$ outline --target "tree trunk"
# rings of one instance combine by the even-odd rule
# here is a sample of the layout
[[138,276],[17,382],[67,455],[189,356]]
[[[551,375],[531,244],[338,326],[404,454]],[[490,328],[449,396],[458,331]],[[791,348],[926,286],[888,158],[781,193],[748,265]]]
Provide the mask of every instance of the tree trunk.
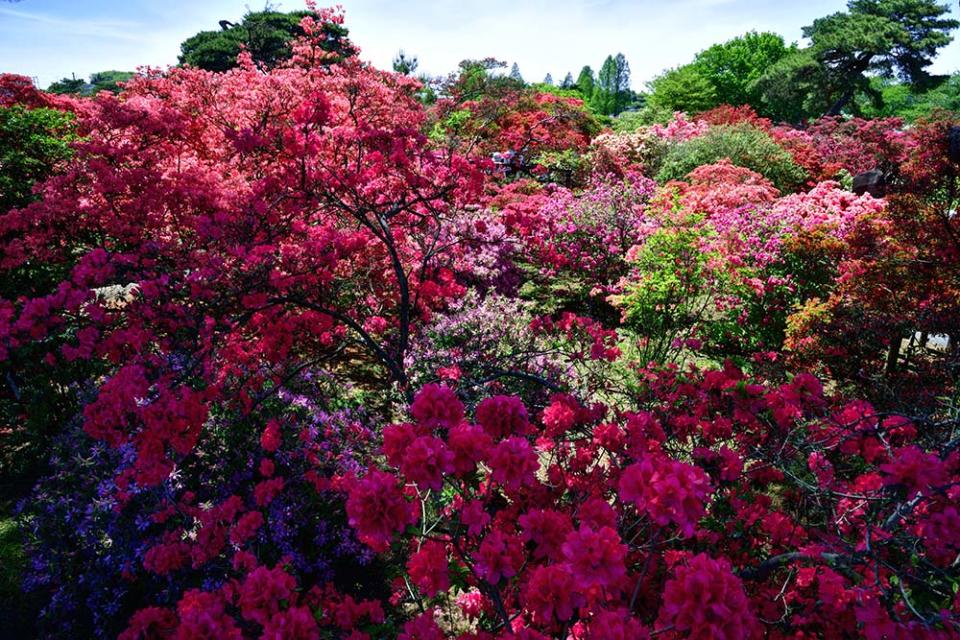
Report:
[[893,374],[897,369],[898,362],[900,353],[900,349],[902,341],[902,337],[896,336],[892,341],[889,350],[886,363],[886,374]]
[[849,73],[846,75],[844,84],[848,87],[823,116],[836,116],[840,115],[843,109],[855,97],[857,85],[855,79],[863,74],[869,67],[874,55],[871,53],[863,53],[852,66]]

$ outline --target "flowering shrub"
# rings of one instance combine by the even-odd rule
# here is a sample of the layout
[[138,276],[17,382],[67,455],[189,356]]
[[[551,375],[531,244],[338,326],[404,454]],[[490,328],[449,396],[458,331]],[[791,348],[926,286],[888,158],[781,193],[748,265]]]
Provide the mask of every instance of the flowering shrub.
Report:
[[[959,254],[954,195],[958,167],[949,157],[947,131],[957,120],[945,116],[921,123],[912,131],[907,160],[900,166],[896,192],[887,198],[883,213],[851,228],[847,257],[838,264],[835,290],[802,307],[792,316],[788,345],[793,365],[817,369],[885,406],[908,407],[912,411],[930,411],[955,384],[956,340],[939,349],[927,349],[928,335],[955,335],[959,296],[955,265]],[[898,390],[894,400],[889,392],[891,388]]]
[[707,123],[701,119],[691,120],[683,112],[676,112],[671,120],[665,125],[653,124],[650,128],[651,133],[665,140],[678,143],[685,142],[698,138],[706,134],[710,129]]
[[[509,153],[512,160],[507,172],[511,178],[519,174],[528,177],[542,175],[549,170],[542,164],[558,154],[565,154],[569,163],[575,164],[588,147],[591,137],[599,131],[598,124],[580,99],[560,96],[506,83],[497,85],[486,78],[483,82],[494,84],[487,92],[477,92],[475,85],[477,71],[468,69],[450,83],[445,95],[430,109],[431,137],[438,145],[472,158],[486,166],[494,153]],[[566,178],[572,180],[576,172],[572,167]],[[563,168],[554,164],[553,169]],[[487,167],[492,173],[495,167]]]
[[[586,408],[570,397],[556,396],[538,419],[528,415],[517,398],[493,397],[478,404],[474,425],[415,421],[386,428],[385,444],[404,432],[411,445],[385,449],[389,471],[374,470],[347,484],[348,502],[389,495],[391,507],[372,511],[352,524],[382,552],[393,554],[409,549],[410,589],[399,586],[393,603],[406,601],[427,612],[405,624],[428,637],[447,637],[446,620],[458,609],[477,633],[497,637],[530,634],[600,633],[600,625],[611,625],[621,633],[746,638],[788,627],[811,633],[873,634],[872,625],[907,635],[929,625],[952,625],[957,613],[949,587],[937,597],[938,585],[949,585],[956,575],[943,573],[944,559],[957,556],[954,499],[959,459],[953,451],[935,454],[938,430],[925,437],[909,419],[881,415],[864,402],[833,405],[815,378],[804,374],[780,386],[760,384],[729,367],[713,371],[646,370],[646,386],[632,411],[615,411],[602,405]],[[443,466],[425,482],[422,464],[405,471],[409,453],[421,441],[438,450],[455,449],[469,464]],[[424,403],[442,415],[463,415],[459,399],[441,387],[427,386],[418,395],[411,410]],[[916,552],[931,564],[904,564],[898,559]],[[554,406],[570,406],[569,418],[557,420]],[[470,447],[459,444],[472,431]]]
[[[337,66],[310,65],[315,50],[308,36],[288,65],[265,74],[248,62],[222,75],[186,68],[131,81],[121,96],[101,95],[88,102],[76,125],[83,136],[68,170],[43,185],[43,200],[2,215],[3,271],[16,279],[40,260],[61,276],[43,289],[2,302],[0,321],[3,360],[28,363],[10,375],[41,375],[79,360],[99,366],[98,393],[83,409],[85,432],[114,446],[133,442],[139,454],[126,479],[146,486],[159,484],[202,438],[212,406],[220,400],[239,410],[249,410],[266,388],[309,363],[332,359],[347,345],[360,344],[369,367],[379,367],[393,383],[406,384],[403,362],[413,325],[464,292],[450,268],[456,252],[425,249],[449,222],[444,213],[478,188],[480,176],[463,159],[430,149],[417,127],[426,117],[413,96],[416,83],[348,60]],[[306,18],[303,28],[311,35],[314,18]],[[50,386],[67,384],[51,376]]]
[[591,144],[590,157],[594,172],[600,175],[618,175],[630,170],[636,171],[649,176],[656,175],[661,165],[664,155],[669,147],[669,140],[649,128],[645,128],[629,133],[617,133],[605,132],[595,137]]
[[626,255],[629,248],[651,231],[651,221],[644,213],[656,187],[654,181],[631,172],[623,178],[608,177],[594,180],[587,189],[579,193],[553,185],[527,193],[515,189],[502,192],[490,202],[493,207],[502,207],[496,213],[516,243],[510,259],[525,281],[519,292],[521,296],[536,301],[539,312],[554,313],[561,310],[589,314],[608,324],[615,323],[615,315],[604,299],[628,270]]
[[[156,488],[143,488],[123,482],[123,472],[136,464],[136,449],[129,444],[115,450],[87,439],[77,425],[60,440],[51,463],[54,469],[20,505],[26,523],[30,565],[24,589],[51,594],[42,615],[41,630],[50,636],[115,637],[133,611],[145,606],[173,604],[188,590],[223,585],[232,571],[256,561],[271,564],[282,561],[293,576],[321,583],[331,580],[355,581],[377,590],[368,576],[377,575],[377,562],[350,532],[342,499],[331,490],[330,477],[363,469],[362,461],[374,445],[372,432],[358,411],[318,406],[312,397],[334,398],[329,381],[313,372],[262,403],[265,411],[282,417],[267,421],[265,428],[238,430],[236,424],[220,417],[210,428],[216,434],[199,445],[196,463],[186,464]],[[264,412],[248,417],[253,424],[263,424]]]

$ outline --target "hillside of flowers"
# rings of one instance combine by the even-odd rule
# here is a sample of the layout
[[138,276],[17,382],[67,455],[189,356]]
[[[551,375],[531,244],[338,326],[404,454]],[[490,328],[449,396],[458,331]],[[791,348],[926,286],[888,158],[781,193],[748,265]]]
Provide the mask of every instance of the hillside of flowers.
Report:
[[13,509],[21,564],[8,570],[41,638],[341,640],[542,640],[822,638],[931,639],[960,637],[960,216],[960,114],[938,110],[915,121],[829,116],[798,126],[774,123],[747,107],[723,106],[622,132],[605,124],[579,99],[465,68],[447,78],[436,100],[424,101],[421,81],[327,51],[328,26],[344,21],[339,11],[317,10],[304,18],[289,59],[267,68],[241,52],[239,66],[219,73],[188,66],[140,72],[115,93],[84,97],[44,93],[18,75],[0,75],[0,103],[11,116],[40,118],[58,136],[40,146],[18,193],[5,185],[0,200],[0,467],[32,479]]

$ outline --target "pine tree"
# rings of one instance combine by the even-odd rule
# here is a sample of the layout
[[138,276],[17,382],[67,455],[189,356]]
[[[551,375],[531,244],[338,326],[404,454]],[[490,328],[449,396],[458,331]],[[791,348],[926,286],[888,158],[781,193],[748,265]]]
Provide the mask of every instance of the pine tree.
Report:
[[590,100],[592,97],[595,84],[595,80],[594,73],[591,67],[587,65],[582,68],[576,82],[576,86],[582,95],[584,100]]
[[394,58],[392,64],[394,72],[404,75],[412,75],[418,67],[419,62],[417,56],[407,56],[402,48]]
[[551,74],[547,73],[543,81],[543,84],[552,86],[553,84],[553,79]]
[[509,78],[520,83],[524,83],[524,80],[520,72],[518,64],[516,62],[512,65]]
[[576,85],[572,73],[568,72],[562,81],[561,88],[566,89],[573,89]]

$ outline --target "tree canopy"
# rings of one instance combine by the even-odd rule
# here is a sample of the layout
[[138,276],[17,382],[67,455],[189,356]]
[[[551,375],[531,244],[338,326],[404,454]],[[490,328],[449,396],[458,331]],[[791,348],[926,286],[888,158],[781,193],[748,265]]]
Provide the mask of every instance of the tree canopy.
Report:
[[850,105],[858,93],[871,93],[870,76],[878,76],[898,79],[919,88],[929,86],[931,78],[927,70],[938,50],[952,42],[951,32],[960,25],[959,21],[946,17],[949,7],[933,0],[849,0],[848,10],[817,19],[803,31],[811,46],[791,55],[789,59],[772,67],[759,81],[756,88],[762,94],[767,109],[778,113],[777,105],[802,103],[801,116],[810,117],[822,114],[837,115]]
[[134,72],[128,71],[107,70],[91,74],[88,81],[76,77],[64,78],[51,84],[48,88],[47,92],[58,94],[68,94],[91,95],[105,90],[117,94],[120,90],[119,83],[128,81],[136,75]]
[[648,104],[653,108],[669,112],[684,111],[695,114],[710,109],[718,104],[717,91],[714,85],[693,65],[685,65],[665,72],[649,83],[650,94],[648,98]]
[[[292,56],[290,44],[293,39],[305,35],[300,21],[313,14],[303,11],[284,13],[269,9],[263,11],[247,13],[238,24],[222,19],[219,30],[202,31],[184,41],[181,45],[180,63],[211,71],[225,71],[237,66],[237,58],[242,49],[248,51],[255,62],[271,67]],[[356,52],[347,38],[348,31],[341,23],[330,21],[319,25],[324,35],[320,47],[337,58],[348,57]]]
[[415,56],[408,56],[402,48],[394,58],[392,62],[392,67],[394,71],[403,75],[413,75],[419,65],[419,59]]
[[606,58],[597,77],[591,96],[591,105],[597,113],[604,115],[616,115],[624,111],[631,100],[629,63],[621,52],[615,56],[611,55]]
[[762,96],[756,82],[768,70],[785,57],[796,50],[796,46],[787,46],[779,34],[751,31],[744,35],[712,46],[698,54],[691,63],[668,71],[650,83],[650,104],[662,110],[674,111],[679,110],[695,113],[702,112],[722,104],[738,105],[748,105],[762,112]]

